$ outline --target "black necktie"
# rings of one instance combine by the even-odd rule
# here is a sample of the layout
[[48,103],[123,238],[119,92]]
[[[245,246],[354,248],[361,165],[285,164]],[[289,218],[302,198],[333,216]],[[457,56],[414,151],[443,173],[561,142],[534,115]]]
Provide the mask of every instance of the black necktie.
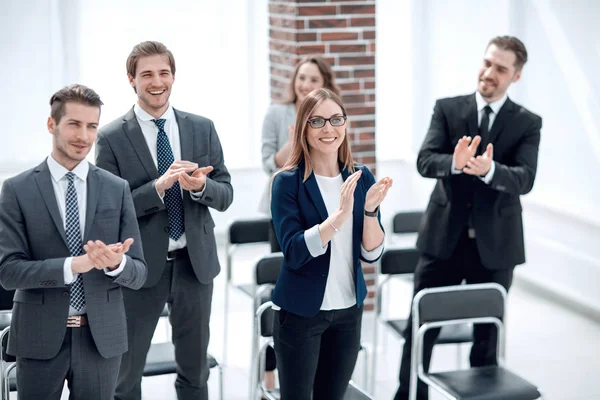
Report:
[[484,153],[489,142],[489,116],[492,111],[491,107],[486,104],[479,128],[479,136],[481,137],[481,141],[476,155],[480,155]]

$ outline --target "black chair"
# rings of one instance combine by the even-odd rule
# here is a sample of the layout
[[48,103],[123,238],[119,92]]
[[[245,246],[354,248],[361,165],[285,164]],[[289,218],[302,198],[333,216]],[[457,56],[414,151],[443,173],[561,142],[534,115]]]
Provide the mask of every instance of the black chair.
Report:
[[[169,341],[168,342],[152,343],[149,350],[146,358],[146,362],[143,373],[143,377],[148,377],[167,374],[175,374],[177,370],[177,365],[175,359],[175,349],[173,343]],[[207,354],[207,362],[210,369],[218,368],[219,372],[219,385],[220,399],[223,400],[223,368],[212,355]],[[161,314],[161,318],[167,318],[169,314],[168,308],[165,306]]]
[[0,334],[1,356],[1,366],[0,370],[1,372],[0,377],[1,381],[0,390],[0,398],[3,400],[9,400],[11,391],[17,391],[16,382],[16,377],[15,373],[16,369],[16,357],[8,354],[7,349],[10,326],[4,328]]
[[422,218],[424,213],[421,211],[413,211],[409,212],[402,212],[398,213],[394,216],[392,226],[392,230],[394,234],[413,233],[418,232]]
[[[269,400],[280,400],[280,394],[279,389],[275,389],[267,390],[263,385],[267,347],[273,345],[272,335],[273,333],[273,323],[274,313],[272,308],[273,304],[270,300],[272,289],[272,285],[264,285],[259,290],[257,294],[261,303],[256,312],[254,323],[255,327],[253,335],[253,348],[254,360],[251,371],[251,376],[252,382],[249,399],[253,400],[257,399],[258,394]],[[344,400],[373,400],[370,396],[351,381],[344,397]],[[361,352],[365,350],[361,346]]]
[[[505,354],[505,329],[502,321],[505,312],[506,290],[495,282],[485,284],[460,285],[437,288],[425,289],[416,294],[413,303],[412,313],[413,319],[413,335],[410,388],[409,400],[416,400],[418,378],[430,387],[450,399],[461,400],[530,400],[543,398],[538,388],[503,367]],[[466,323],[493,323],[498,330],[497,355],[498,366],[475,367],[470,369],[432,373],[425,372],[423,364],[423,341],[427,330]]]
[[233,285],[232,280],[232,266],[233,256],[238,249],[242,246],[260,243],[269,243],[272,235],[272,223],[270,218],[266,217],[252,219],[235,220],[229,225],[226,246],[226,282],[225,287],[224,310],[223,363],[227,360],[228,319],[229,309],[229,298],[230,286],[239,290],[253,299],[256,288],[254,284]]
[[[375,392],[376,369],[377,363],[378,329],[379,323],[383,324],[393,332],[399,339],[404,340],[404,334],[407,324],[407,319],[390,319],[382,316],[383,293],[386,286],[391,282],[392,278],[405,276],[413,274],[418,261],[420,254],[418,250],[413,248],[404,249],[404,248],[385,249],[378,265],[379,274],[383,279],[378,278],[378,282],[376,290],[376,295],[373,342],[374,352],[373,350],[371,390]],[[436,344],[457,344],[457,364],[460,365],[461,355],[460,348],[460,344],[465,343],[472,342],[472,327],[468,325],[458,325],[452,326],[444,327],[437,339]]]

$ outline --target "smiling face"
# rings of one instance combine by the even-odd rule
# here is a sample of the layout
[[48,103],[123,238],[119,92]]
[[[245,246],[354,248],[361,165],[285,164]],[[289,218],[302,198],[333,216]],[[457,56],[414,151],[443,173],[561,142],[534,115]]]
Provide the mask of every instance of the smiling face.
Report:
[[516,58],[516,54],[512,51],[498,48],[495,44],[491,44],[486,51],[483,62],[479,72],[478,90],[482,97],[489,103],[493,102],[503,97],[511,83],[518,81],[521,75],[521,70],[516,70],[515,64]]
[[305,99],[308,93],[315,89],[322,88],[324,84],[324,79],[317,65],[312,62],[304,62],[298,69],[294,84],[294,90],[297,98],[295,103],[298,105]]
[[155,118],[162,116],[168,107],[171,90],[174,80],[174,76],[171,70],[168,57],[166,54],[141,57],[137,60],[136,76],[128,75],[130,83],[138,95],[138,102],[139,106]]
[[[346,137],[346,124],[337,127],[331,125],[331,121],[327,121],[323,127],[319,128],[313,128],[307,123],[307,141],[311,154],[327,155],[332,154],[337,158],[339,149]],[[315,108],[308,119],[310,121],[320,117],[326,119],[338,117],[343,118],[343,111],[337,103],[330,99],[326,99]]]
[[53,146],[52,157],[60,164],[69,170],[71,170],[81,162],[88,154],[96,138],[100,114],[100,107],[92,106],[74,102],[67,102],[64,106],[64,114],[57,123],[52,117],[48,118],[47,126],[49,131],[53,136]]

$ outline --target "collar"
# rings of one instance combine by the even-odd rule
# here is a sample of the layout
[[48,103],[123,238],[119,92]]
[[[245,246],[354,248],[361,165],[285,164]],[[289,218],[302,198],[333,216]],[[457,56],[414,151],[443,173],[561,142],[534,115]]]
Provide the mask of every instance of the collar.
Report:
[[[137,118],[141,121],[149,122],[156,119],[140,107],[137,101],[134,106],[134,112]],[[174,119],[174,112],[172,107],[170,103],[167,109],[162,116],[157,119],[164,119],[168,121]]]
[[[54,181],[58,182],[65,177],[65,176],[69,171],[65,167],[60,164],[50,155],[47,159],[47,164],[51,175]],[[89,170],[89,163],[85,160],[77,165],[72,171],[76,176],[84,182],[86,182]]]
[[504,104],[508,98],[507,92],[503,97],[491,103],[487,103],[485,99],[481,95],[478,90],[475,92],[477,107],[478,112],[480,112],[488,105],[490,106],[494,114],[497,115]]

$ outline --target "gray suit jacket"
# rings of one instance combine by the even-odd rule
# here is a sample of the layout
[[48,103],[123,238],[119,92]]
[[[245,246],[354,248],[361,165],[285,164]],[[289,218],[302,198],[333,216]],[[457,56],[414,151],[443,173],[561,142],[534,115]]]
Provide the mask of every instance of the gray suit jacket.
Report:
[[[145,287],[153,287],[160,279],[165,266],[169,236],[169,224],[166,209],[154,186],[155,180],[159,177],[158,172],[132,107],[128,113],[100,129],[96,143],[96,165],[128,181],[131,188],[142,239],[143,248],[149,271]],[[189,255],[197,278],[202,283],[210,283],[220,270],[214,233],[214,222],[209,211],[208,206],[222,212],[229,207],[233,200],[233,192],[230,175],[225,165],[221,145],[212,120],[199,116],[174,110],[179,129],[182,159],[196,163],[201,167],[211,165],[215,169],[208,175],[204,194],[197,200],[184,191],[183,197],[185,230]]]
[[[9,353],[21,357],[39,359],[50,359],[56,356],[64,340],[69,309],[69,292],[64,282],[64,261],[70,255],[63,223],[56,199],[48,166],[45,161],[38,166],[5,181],[0,194],[0,282],[6,290],[16,289],[8,348]],[[140,236],[129,189],[126,182],[90,164],[87,182],[87,210],[83,244],[89,240],[100,240],[109,244],[133,238],[134,242],[126,256],[125,269],[116,277],[110,277],[100,270],[91,270],[83,275],[87,314],[91,331],[99,353],[107,359],[127,352],[127,339],[126,320],[121,286],[139,290],[147,277],[147,268],[143,258]]]

